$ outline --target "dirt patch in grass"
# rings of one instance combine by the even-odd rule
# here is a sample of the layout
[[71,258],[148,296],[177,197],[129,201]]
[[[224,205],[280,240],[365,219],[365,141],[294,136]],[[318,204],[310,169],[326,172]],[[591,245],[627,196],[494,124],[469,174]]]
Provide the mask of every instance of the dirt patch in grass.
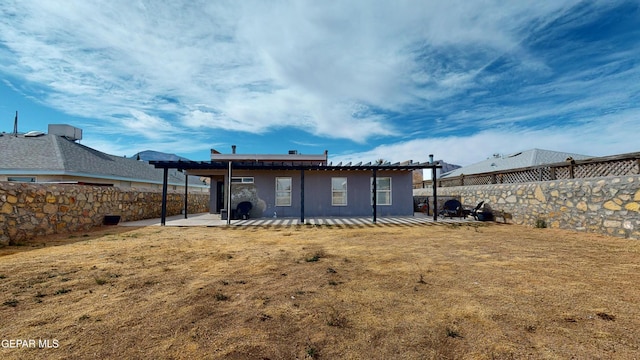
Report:
[[56,339],[57,348],[0,348],[2,359],[100,358],[351,359],[446,359],[635,358],[640,349],[640,242],[552,229],[533,229],[513,225],[465,226],[424,225],[351,228],[305,226],[291,227],[190,228],[150,227],[88,236],[59,246],[37,247],[0,257],[0,311],[2,339]]

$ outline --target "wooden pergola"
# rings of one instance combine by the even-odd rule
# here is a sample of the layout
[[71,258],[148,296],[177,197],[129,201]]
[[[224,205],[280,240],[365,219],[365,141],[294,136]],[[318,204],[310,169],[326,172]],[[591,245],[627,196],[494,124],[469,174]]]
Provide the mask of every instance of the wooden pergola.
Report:
[[[233,170],[284,170],[300,172],[300,193],[301,197],[300,212],[300,220],[303,224],[305,219],[304,206],[304,187],[305,183],[304,176],[305,172],[312,171],[370,171],[373,177],[372,202],[372,222],[376,223],[377,215],[376,182],[377,172],[382,170],[389,171],[410,171],[422,169],[432,169],[432,179],[436,179],[436,169],[443,167],[439,164],[431,162],[417,163],[410,162],[398,163],[370,163],[344,164],[340,163],[336,165],[323,163],[304,163],[293,161],[266,161],[235,158],[236,160],[231,159],[227,161],[149,161],[155,168],[164,169],[162,196],[161,225],[165,226],[167,210],[168,169],[175,169],[180,170],[186,173],[195,171],[201,174],[209,170],[226,170],[229,181],[227,185],[226,198],[227,209],[231,208],[231,180]],[[185,185],[184,215],[187,219],[188,191],[188,176],[185,176]],[[437,209],[437,191],[436,182],[433,181],[433,195],[434,209]],[[227,224],[231,224],[230,210],[227,217]],[[433,219],[437,222],[437,211],[433,211]]]

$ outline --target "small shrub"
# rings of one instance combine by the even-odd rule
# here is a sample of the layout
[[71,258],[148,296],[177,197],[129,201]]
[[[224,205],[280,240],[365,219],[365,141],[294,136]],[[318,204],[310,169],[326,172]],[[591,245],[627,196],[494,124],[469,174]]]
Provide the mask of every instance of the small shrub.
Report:
[[96,284],[101,285],[103,285],[107,283],[107,280],[103,278],[95,278],[95,280]]
[[535,333],[537,329],[535,325],[527,325],[526,327],[525,325],[525,330],[530,333]]
[[615,315],[609,314],[602,312],[598,312],[596,315],[600,318],[606,321],[615,321]]
[[329,317],[328,321],[327,322],[328,325],[334,327],[343,328],[347,326],[348,321],[346,317],[343,314],[336,310],[334,310]]
[[448,337],[455,338],[463,338],[459,332],[460,331],[458,331],[454,329],[446,327],[446,333]]
[[316,348],[310,346],[310,347],[307,348],[306,353],[309,358],[314,359],[318,357],[319,356],[318,351]]
[[11,307],[16,307],[18,305],[19,301],[16,299],[11,299],[4,302],[3,305]]
[[323,250],[319,249],[321,250],[316,250],[309,256],[305,258],[305,261],[308,262],[316,262],[320,260],[318,259],[325,257],[326,255]]
[[214,296],[215,300],[218,301],[225,301],[229,300],[229,297],[226,295],[220,292],[217,292]]
[[64,294],[72,291],[70,289],[66,289],[62,288],[64,289],[60,289],[55,292],[54,295],[57,295]]

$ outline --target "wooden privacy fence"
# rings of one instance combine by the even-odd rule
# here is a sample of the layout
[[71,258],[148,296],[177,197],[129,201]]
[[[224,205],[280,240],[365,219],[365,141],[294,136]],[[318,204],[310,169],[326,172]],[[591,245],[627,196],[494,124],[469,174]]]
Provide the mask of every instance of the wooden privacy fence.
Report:
[[[640,152],[626,154],[581,160],[569,160],[565,162],[508,170],[466,175],[462,175],[455,177],[438,179],[438,187],[444,187],[512,183],[517,183],[580,178],[593,178],[611,176],[640,175]],[[428,186],[432,181],[424,181],[422,187]]]

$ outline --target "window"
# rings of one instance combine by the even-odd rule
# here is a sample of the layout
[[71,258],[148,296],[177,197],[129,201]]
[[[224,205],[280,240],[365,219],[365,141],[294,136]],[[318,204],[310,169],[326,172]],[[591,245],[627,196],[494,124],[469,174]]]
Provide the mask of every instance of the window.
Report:
[[[376,177],[376,205],[392,205],[391,196],[391,177]],[[371,180],[371,189],[373,192],[373,177]],[[371,202],[373,205],[373,198]]]
[[232,183],[253,184],[254,182],[254,177],[232,177]]
[[291,206],[291,197],[292,181],[291,177],[276,177],[276,206]]
[[331,179],[332,195],[332,206],[347,206],[347,177],[336,177]]
[[7,181],[12,182],[34,182],[36,181],[35,177],[9,177],[8,176]]

